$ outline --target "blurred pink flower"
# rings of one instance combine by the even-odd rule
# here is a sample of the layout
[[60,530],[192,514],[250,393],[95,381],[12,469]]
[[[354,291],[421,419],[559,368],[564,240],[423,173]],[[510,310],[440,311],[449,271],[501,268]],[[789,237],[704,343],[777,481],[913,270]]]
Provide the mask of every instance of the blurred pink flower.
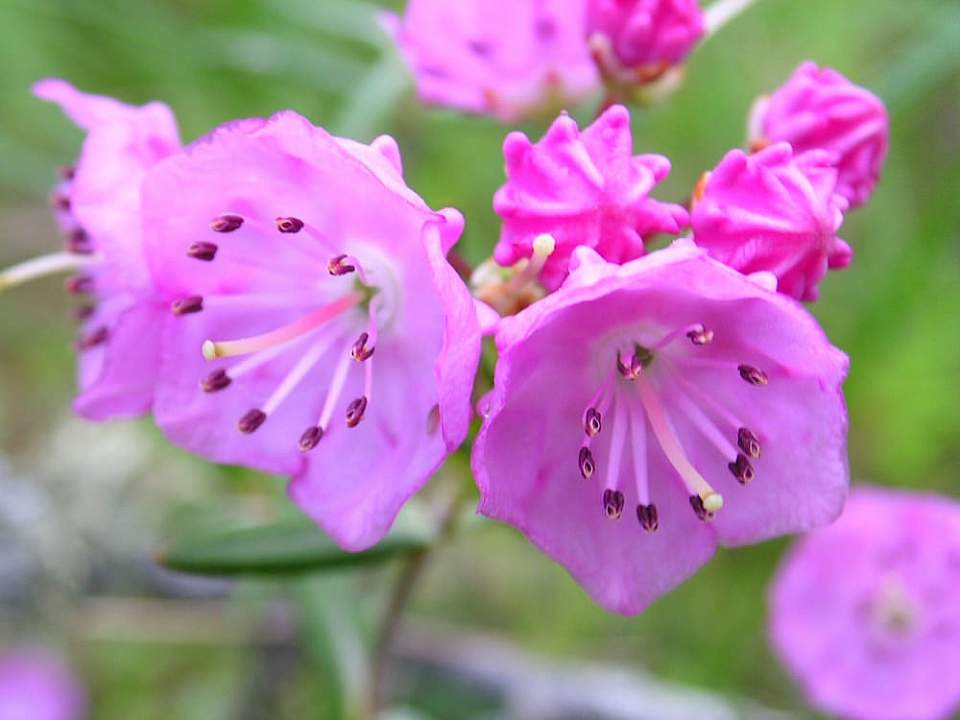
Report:
[[614,74],[621,77],[631,72],[637,81],[642,82],[654,79],[671,67],[682,62],[705,32],[704,17],[697,0],[588,0],[586,30],[597,60],[604,74]]
[[140,183],[146,171],[165,157],[179,150],[180,143],[174,117],[166,105],[155,102],[139,107],[126,105],[110,98],[81,93],[63,80],[50,79],[39,82],[33,90],[38,97],[59,104],[67,115],[87,133],[80,156],[56,190],[53,201],[58,221],[67,238],[67,253],[34,260],[34,271],[77,269],[80,273],[67,280],[67,290],[88,300],[76,310],[82,327],[77,345],[79,394],[73,406],[79,414],[96,420],[137,415],[150,409],[159,361],[158,329],[163,309],[154,296],[153,285],[141,249]]
[[462,232],[463,218],[454,210],[432,211],[402,181],[399,149],[391,137],[380,137],[369,146],[332,137],[293,112],[282,112],[269,119],[242,120],[223,126],[150,172],[143,187],[147,258],[174,311],[165,319],[163,360],[155,407],[156,420],[173,442],[210,459],[295,476],[289,488],[293,500],[347,549],[358,550],[374,544],[386,533],[399,510],[465,437],[471,415],[470,396],[479,354],[479,329],[471,296],[444,256]]
[[960,587],[960,504],[942,497],[876,489],[855,489],[842,515],[834,525],[799,540],[784,561],[771,590],[771,640],[788,669],[799,679],[813,703],[823,712],[865,720],[938,720],[960,710]]
[[835,153],[839,173],[837,190],[855,208],[868,200],[881,173],[888,148],[889,119],[883,102],[871,92],[850,82],[841,73],[829,68],[819,69],[815,63],[808,61],[798,66],[788,81],[771,95],[759,99],[755,104],[750,117],[750,141],[755,147],[778,141],[788,141],[797,153],[817,148]]
[[691,219],[695,242],[708,250],[714,258],[746,274],[766,272],[777,277],[779,291],[800,300],[812,301],[818,298],[818,284],[829,269],[845,268],[852,260],[852,249],[837,236],[848,202],[836,192],[837,173],[829,152],[813,151],[795,155],[788,143],[777,143],[749,156],[741,150],[730,151],[709,175],[706,183],[695,196]]
[[633,615],[689,577],[711,556],[717,544],[741,545],[826,524],[839,514],[847,491],[846,416],[841,388],[848,364],[846,356],[830,345],[817,323],[799,304],[714,261],[686,240],[623,265],[608,264],[590,248],[577,248],[571,275],[558,291],[500,323],[496,341],[500,354],[493,391],[479,403],[483,424],[473,451],[473,467],[481,492],[480,513],[516,526],[540,549],[565,566],[595,600],[612,611]]
[[426,102],[494,116],[505,122],[514,122],[532,114],[556,110],[565,104],[578,102],[598,88],[598,78],[586,43],[584,27],[585,0],[410,0],[402,19],[390,13],[383,13],[382,21],[412,69],[419,95]]
[[504,221],[501,236],[494,252],[494,259],[504,266],[532,256],[534,239],[545,233],[553,237],[557,246],[539,271],[541,282],[550,290],[558,288],[566,276],[573,251],[579,245],[591,247],[606,259],[619,264],[645,254],[644,240],[656,233],[679,233],[688,223],[688,214],[683,207],[650,199],[649,192],[670,172],[670,161],[662,155],[633,155],[629,113],[625,107],[615,104],[581,132],[573,119],[565,114],[556,119],[542,139],[534,145],[522,132],[509,133],[504,143],[507,181],[494,195],[494,208]]
[[84,690],[62,662],[44,651],[33,649],[5,650],[0,656],[0,720],[79,720],[86,716],[86,700]]

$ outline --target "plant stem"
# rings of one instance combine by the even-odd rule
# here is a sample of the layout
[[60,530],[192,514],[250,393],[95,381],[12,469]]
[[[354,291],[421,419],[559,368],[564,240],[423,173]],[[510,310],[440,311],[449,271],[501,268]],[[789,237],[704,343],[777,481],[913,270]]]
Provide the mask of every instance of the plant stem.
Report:
[[705,11],[705,23],[708,37],[713,35],[726,24],[747,9],[756,1],[754,0],[715,0]]

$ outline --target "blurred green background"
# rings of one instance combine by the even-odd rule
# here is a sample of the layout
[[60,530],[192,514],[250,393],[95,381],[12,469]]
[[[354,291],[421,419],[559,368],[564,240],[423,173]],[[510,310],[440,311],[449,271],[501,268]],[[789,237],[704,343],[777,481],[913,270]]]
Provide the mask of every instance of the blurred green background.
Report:
[[[165,445],[147,421],[92,429],[68,419],[72,387],[71,326],[58,280],[48,280],[0,296],[0,455],[9,488],[38,483],[48,501],[44,539],[27,553],[38,567],[22,594],[0,592],[0,643],[42,639],[67,648],[92,694],[96,718],[324,718],[337,712],[336,687],[351,681],[329,670],[330,627],[344,628],[347,615],[366,612],[396,567],[295,583],[292,592],[265,580],[226,586],[182,581],[151,570],[151,548],[191,523],[244,522],[286,514],[280,481],[204,465]],[[673,175],[658,189],[659,198],[683,201],[699,175],[744,138],[745,115],[755,96],[776,87],[803,58],[830,65],[879,94],[889,106],[894,130],[884,178],[870,204],[848,216],[841,233],[857,252],[851,269],[828,276],[815,311],[833,341],[853,358],[847,392],[852,473],[856,481],[960,493],[960,45],[960,4],[955,0],[763,0],[694,53],[683,88],[665,105],[633,113],[636,151],[665,153],[673,160]],[[292,108],[337,133],[367,140],[385,131],[398,137],[409,182],[433,207],[457,206],[469,221],[461,252],[473,262],[488,256],[499,229],[490,198],[503,179],[500,144],[507,129],[490,120],[419,106],[406,73],[374,21],[375,3],[346,0],[2,0],[0,15],[0,266],[59,247],[45,203],[57,166],[71,162],[82,136],[58,111],[31,98],[30,84],[45,76],[63,76],[81,88],[137,103],[159,98],[174,108],[186,141],[227,120]],[[412,615],[418,622],[491,633],[531,651],[556,658],[596,660],[649,671],[660,678],[808,716],[801,697],[770,654],[765,641],[765,588],[786,542],[721,553],[699,575],[636,619],[615,617],[594,606],[567,576],[508,528],[482,526],[438,553],[414,599]],[[399,686],[401,700],[437,717],[482,717],[444,682],[420,678]],[[313,607],[333,625],[306,614],[287,619],[287,610]],[[539,136],[546,124],[530,123],[522,129]],[[588,122],[592,107],[573,112]]]

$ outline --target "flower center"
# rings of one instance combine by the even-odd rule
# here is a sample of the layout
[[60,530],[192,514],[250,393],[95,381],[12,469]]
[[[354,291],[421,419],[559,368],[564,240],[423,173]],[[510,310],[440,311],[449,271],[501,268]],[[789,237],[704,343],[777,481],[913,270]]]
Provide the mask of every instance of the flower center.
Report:
[[[356,427],[363,419],[373,397],[373,360],[379,330],[391,322],[397,293],[384,259],[372,257],[366,266],[356,257],[332,247],[324,235],[297,217],[279,217],[269,226],[252,218],[234,214],[224,214],[211,221],[211,231],[222,235],[279,233],[290,236],[287,250],[297,253],[294,260],[299,264],[314,263],[325,269],[330,278],[355,276],[352,287],[343,284],[318,290],[315,307],[297,319],[267,332],[240,338],[206,340],[202,346],[203,355],[209,361],[226,358],[244,358],[210,373],[200,382],[201,390],[209,393],[223,391],[236,380],[278,358],[295,353],[296,361],[262,405],[250,409],[237,422],[239,432],[253,433],[274,414],[302,381],[326,358],[331,359],[332,370],[326,395],[317,421],[302,432],[298,446],[302,452],[312,450],[330,429],[333,416],[340,404],[352,367],[363,366],[364,375],[363,394],[347,402],[343,410],[346,428]],[[250,293],[241,298],[220,296],[206,299],[197,295],[179,299],[170,306],[175,316],[201,312],[205,306],[249,301],[254,304],[302,304],[303,292],[296,295]],[[192,243],[187,250],[188,257],[201,262],[245,262],[239,243],[231,243],[225,237],[222,242],[205,241]],[[366,310],[367,322],[359,323],[357,310]],[[274,270],[268,264],[260,264],[265,273]]]
[[880,585],[867,602],[867,612],[871,629],[886,638],[902,638],[910,635],[919,622],[918,611],[901,577],[897,575],[889,575],[883,579]]
[[[677,432],[677,422],[684,421],[728,460],[727,468],[741,485],[746,485],[756,477],[753,462],[760,458],[761,448],[759,437],[725,407],[686,378],[681,370],[684,361],[661,351],[678,343],[688,343],[694,348],[688,362],[709,364],[738,375],[742,381],[759,388],[768,384],[768,374],[750,365],[702,356],[705,348],[713,341],[714,333],[702,324],[674,328],[652,344],[631,343],[628,347],[617,348],[609,373],[594,394],[583,414],[584,439],[579,450],[578,465],[583,479],[589,479],[599,470],[592,446],[601,433],[609,434],[602,507],[609,518],[616,520],[621,517],[626,500],[621,484],[621,472],[628,436],[633,461],[637,519],[644,530],[652,532],[659,528],[658,510],[651,496],[647,474],[648,428],[658,450],[674,470],[698,518],[707,522],[724,506],[724,498],[707,481],[691,460]],[[655,362],[659,369],[655,376],[651,371]]]

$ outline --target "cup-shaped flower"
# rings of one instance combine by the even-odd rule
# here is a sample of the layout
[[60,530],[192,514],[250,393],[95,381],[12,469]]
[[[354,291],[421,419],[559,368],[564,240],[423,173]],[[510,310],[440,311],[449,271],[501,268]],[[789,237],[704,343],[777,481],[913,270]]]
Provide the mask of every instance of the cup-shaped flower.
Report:
[[616,77],[619,81],[646,82],[656,79],[673,66],[681,64],[705,32],[704,14],[696,0],[587,0],[586,29],[590,44],[604,77]]
[[0,656],[0,720],[80,720],[86,716],[86,701],[85,692],[68,668],[61,660],[46,651],[33,648],[18,648],[5,650]]
[[799,65],[787,82],[770,95],[762,97],[754,104],[749,121],[750,145],[755,148],[774,142],[788,141],[797,153],[818,148],[835,154],[839,173],[837,191],[847,199],[852,207],[864,204],[869,198],[880,176],[888,150],[889,132],[889,119],[884,103],[870,91],[851,82],[838,71],[828,68],[818,68],[815,63],[808,61]]
[[473,451],[473,466],[481,493],[480,513],[516,526],[539,548],[564,566],[596,601],[612,611],[633,615],[687,578],[711,556],[717,544],[740,545],[822,525],[839,514],[847,489],[846,418],[841,386],[848,358],[831,346],[813,318],[797,302],[763,288],[682,240],[668,248],[619,266],[605,262],[589,248],[577,249],[573,273],[559,290],[500,323],[496,340],[500,353],[493,390],[479,405],[483,423]]
[[940,720],[960,710],[960,619],[960,503],[933,495],[865,488],[854,490],[839,521],[798,541],[785,558],[770,592],[771,640],[782,660],[803,686],[812,703],[827,714],[866,720]]
[[556,119],[541,140],[534,144],[521,132],[511,132],[503,142],[507,181],[494,195],[494,208],[503,220],[501,236],[493,256],[501,265],[511,265],[524,258],[534,258],[534,241],[544,233],[553,236],[555,248],[539,267],[539,277],[546,289],[557,289],[566,277],[575,247],[589,246],[611,262],[621,263],[645,254],[644,240],[656,233],[679,233],[688,223],[688,212],[681,206],[653,200],[648,193],[670,173],[670,161],[664,156],[652,154],[633,155],[629,113],[624,106],[614,105],[581,132],[573,119],[564,113]]
[[147,257],[172,310],[165,320],[162,369],[155,407],[155,420],[173,441],[212,460],[295,476],[289,488],[293,500],[347,549],[358,550],[376,543],[388,529],[399,509],[466,436],[471,412],[470,395],[479,354],[479,332],[472,297],[444,257],[463,229],[462,217],[454,210],[433,212],[403,182],[398,148],[390,137],[380,137],[369,146],[333,137],[293,112],[282,112],[269,119],[244,120],[224,126],[151,171],[143,186]]
[[780,292],[805,301],[817,300],[819,292],[818,284],[828,270],[846,267],[852,259],[852,248],[837,236],[848,203],[836,190],[837,173],[830,153],[816,150],[795,155],[788,143],[776,143],[750,156],[739,149],[729,152],[701,185],[695,195],[691,219],[695,242],[708,250],[713,257],[746,274],[766,272],[776,276]]
[[47,79],[34,87],[37,97],[57,103],[74,122],[88,133],[75,166],[65,169],[51,200],[66,241],[65,252],[34,258],[0,273],[0,289],[55,272],[77,272],[66,281],[66,289],[83,300],[76,312],[81,327],[77,342],[79,394],[73,406],[80,415],[96,420],[137,415],[150,409],[159,361],[158,327],[164,310],[156,298],[141,244],[140,186],[147,170],[180,147],[176,124],[168,106],[155,102],[136,108],[109,98],[81,93],[63,80]]
[[384,13],[382,20],[413,72],[418,93],[424,102],[494,116],[504,122],[514,122],[530,115],[551,111],[582,99],[598,88],[598,79],[584,36],[584,0],[410,0],[403,18]]

